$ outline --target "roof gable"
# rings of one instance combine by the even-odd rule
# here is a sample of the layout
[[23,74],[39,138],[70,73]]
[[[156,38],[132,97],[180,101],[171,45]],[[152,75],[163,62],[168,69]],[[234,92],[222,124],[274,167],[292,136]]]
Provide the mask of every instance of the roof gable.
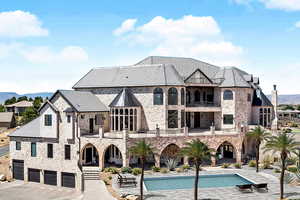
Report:
[[212,84],[213,82],[199,69],[197,69],[194,73],[189,76],[185,81],[187,83],[193,83],[208,84]]
[[134,95],[128,88],[124,88],[114,99],[109,106],[110,107],[140,107],[141,105],[140,103]]

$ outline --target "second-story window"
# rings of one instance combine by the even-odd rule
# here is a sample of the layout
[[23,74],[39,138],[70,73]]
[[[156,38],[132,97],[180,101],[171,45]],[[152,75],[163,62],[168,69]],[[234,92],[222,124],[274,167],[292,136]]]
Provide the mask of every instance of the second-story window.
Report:
[[18,142],[17,140],[16,145],[16,150],[21,150],[21,142]]
[[194,93],[194,101],[196,102],[200,102],[200,93],[197,89]]
[[250,102],[251,102],[251,94],[249,92],[247,96],[247,101]]
[[185,105],[185,93],[184,88],[181,88],[181,105]]
[[225,90],[223,94],[223,100],[233,100],[233,92],[230,90]]
[[163,105],[163,92],[162,88],[155,88],[153,92],[153,104],[156,105]]
[[45,126],[52,126],[52,115],[50,114],[45,114],[44,117],[44,122]]
[[176,88],[170,88],[168,91],[168,105],[178,105],[178,93]]
[[168,128],[178,128],[178,111],[176,110],[168,110]]
[[67,115],[67,123],[71,123],[71,115]]
[[229,125],[233,124],[233,115],[229,114],[225,114],[224,116],[223,114],[223,124]]
[[53,158],[53,144],[47,144],[47,157],[49,158]]
[[65,145],[65,160],[70,160],[71,158],[71,146],[69,145]]
[[36,143],[34,142],[32,142],[31,145],[31,157],[36,157],[37,155]]

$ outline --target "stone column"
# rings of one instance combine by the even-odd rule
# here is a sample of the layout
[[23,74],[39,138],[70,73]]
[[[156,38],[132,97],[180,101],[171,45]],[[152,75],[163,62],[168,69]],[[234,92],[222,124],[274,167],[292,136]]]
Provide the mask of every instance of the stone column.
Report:
[[211,166],[214,167],[216,166],[216,158],[217,157],[213,156],[211,158]]
[[129,167],[129,158],[127,154],[128,153],[124,153],[125,157],[122,157],[123,167]]
[[188,136],[188,127],[186,125],[184,128],[184,136]]
[[155,165],[156,167],[160,167],[160,155],[155,154],[154,157],[155,161]]
[[189,165],[189,160],[187,156],[184,156],[184,165]]
[[44,170],[40,170],[40,183],[44,184]]
[[99,130],[99,138],[104,138],[104,129],[103,125],[100,125]]
[[236,153],[236,162],[238,163],[242,163],[242,157],[241,150],[238,150]]

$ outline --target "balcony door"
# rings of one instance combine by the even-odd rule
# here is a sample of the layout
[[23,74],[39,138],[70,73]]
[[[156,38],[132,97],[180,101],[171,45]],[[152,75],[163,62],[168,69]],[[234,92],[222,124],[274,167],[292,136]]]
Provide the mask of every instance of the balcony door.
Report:
[[200,128],[200,112],[195,112],[194,115],[194,128]]
[[90,133],[93,133],[94,131],[94,120],[95,119],[91,118],[89,120],[89,129]]

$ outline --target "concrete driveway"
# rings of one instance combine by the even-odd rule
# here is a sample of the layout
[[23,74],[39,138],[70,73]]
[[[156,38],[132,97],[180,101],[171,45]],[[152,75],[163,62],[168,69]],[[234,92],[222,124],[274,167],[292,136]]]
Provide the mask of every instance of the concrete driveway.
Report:
[[0,157],[9,153],[9,145],[1,147],[0,148]]
[[74,190],[74,189],[51,186],[37,183],[25,183],[22,181],[12,181],[14,182],[6,183],[0,183],[0,199],[13,200],[42,200],[40,199],[47,200],[83,200],[83,194]]

